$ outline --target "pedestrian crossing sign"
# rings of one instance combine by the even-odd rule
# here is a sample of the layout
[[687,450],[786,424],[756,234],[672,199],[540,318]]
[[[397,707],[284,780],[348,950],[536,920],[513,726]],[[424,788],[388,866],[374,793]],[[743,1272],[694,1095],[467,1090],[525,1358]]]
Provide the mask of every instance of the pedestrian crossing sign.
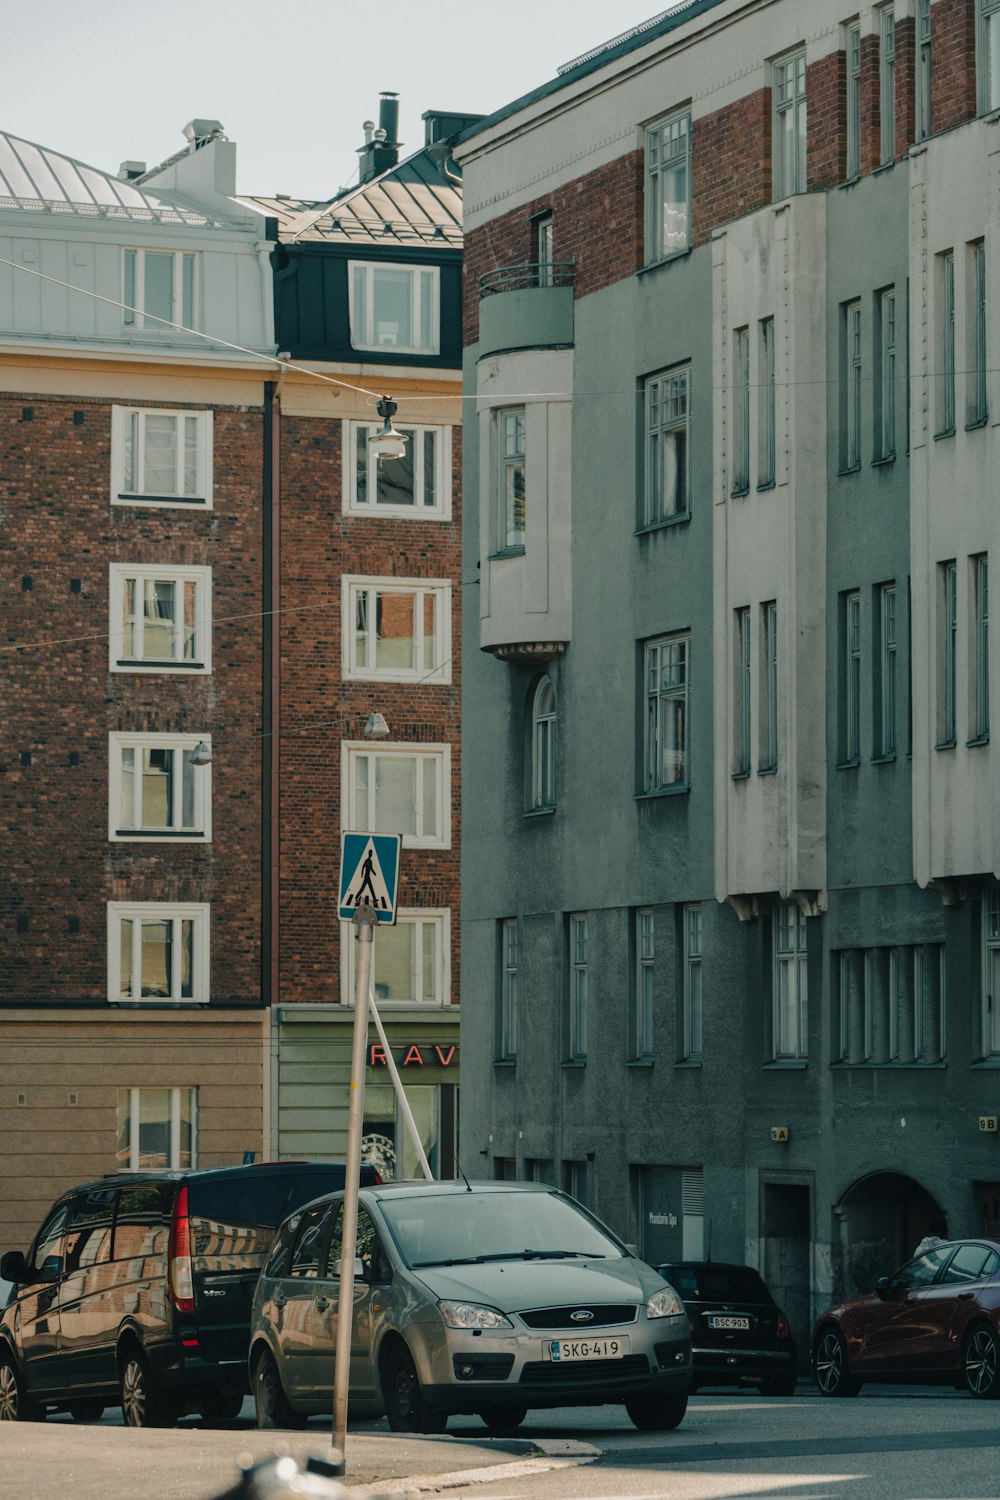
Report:
[[394,924],[398,886],[401,836],[395,835],[349,832],[341,832],[341,872],[339,902],[339,919],[351,922],[358,907],[367,904],[375,908],[378,924]]

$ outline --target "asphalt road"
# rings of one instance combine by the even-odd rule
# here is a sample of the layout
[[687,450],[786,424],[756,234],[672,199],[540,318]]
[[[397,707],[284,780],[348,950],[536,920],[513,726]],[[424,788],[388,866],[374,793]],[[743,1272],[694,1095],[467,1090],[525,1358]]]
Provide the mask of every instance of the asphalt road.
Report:
[[[786,1500],[1000,1500],[1000,1406],[952,1393],[868,1391],[855,1400],[829,1401],[807,1393],[787,1399],[702,1394],[692,1400],[683,1425],[672,1434],[639,1434],[619,1407],[532,1413],[515,1439],[490,1439],[476,1418],[452,1418],[446,1439],[392,1435],[382,1423],[353,1425],[348,1435],[347,1482],[361,1500],[376,1492],[415,1498],[440,1491],[489,1500]],[[170,1432],[140,1432],[123,1429],[118,1412],[109,1412],[100,1423],[79,1426],[66,1419],[0,1428],[0,1494],[21,1500],[210,1500],[235,1480],[237,1456],[265,1457],[281,1442],[294,1456],[329,1457],[329,1426],[317,1420],[301,1435],[256,1432],[249,1402],[239,1420],[214,1429],[190,1420]]]

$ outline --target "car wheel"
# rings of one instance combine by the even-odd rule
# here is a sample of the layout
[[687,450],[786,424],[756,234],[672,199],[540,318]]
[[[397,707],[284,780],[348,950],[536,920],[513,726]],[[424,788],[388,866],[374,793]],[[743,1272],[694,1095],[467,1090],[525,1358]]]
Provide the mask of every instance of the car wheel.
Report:
[[70,1403],[67,1409],[75,1422],[82,1423],[99,1420],[105,1409],[104,1402],[97,1400],[81,1400]]
[[502,1406],[498,1405],[480,1408],[479,1414],[480,1418],[491,1432],[502,1433],[508,1431],[513,1431],[520,1427],[527,1415],[527,1407],[519,1406]]
[[35,1421],[44,1420],[45,1412],[28,1398],[17,1368],[10,1355],[1,1355],[0,1360],[0,1421]]
[[285,1428],[299,1430],[306,1426],[307,1416],[294,1410],[288,1400],[274,1358],[265,1350],[258,1357],[254,1366],[253,1389],[257,1424],[258,1428],[268,1430]]
[[242,1390],[223,1390],[211,1393],[203,1399],[199,1408],[203,1419],[211,1421],[232,1421],[240,1415],[245,1397]]
[[137,1347],[126,1349],[121,1366],[120,1379],[121,1407],[125,1424],[136,1428],[162,1428],[174,1426],[177,1416],[177,1408],[171,1397],[153,1380],[145,1357]]
[[816,1348],[814,1358],[814,1375],[821,1394],[832,1397],[852,1397],[859,1393],[861,1385],[850,1373],[846,1345],[838,1329],[829,1328],[824,1331]]
[[965,1343],[963,1354],[963,1370],[965,1387],[975,1399],[1000,1399],[1000,1343],[995,1332],[987,1326],[980,1326],[972,1330]]
[[384,1395],[386,1413],[391,1430],[427,1434],[444,1433],[447,1423],[447,1414],[430,1406],[423,1396],[412,1357],[405,1345],[397,1344],[388,1355],[385,1368]]
[[624,1402],[626,1411],[636,1428],[642,1431],[666,1431],[675,1429],[682,1421],[687,1408],[688,1392],[632,1397]]

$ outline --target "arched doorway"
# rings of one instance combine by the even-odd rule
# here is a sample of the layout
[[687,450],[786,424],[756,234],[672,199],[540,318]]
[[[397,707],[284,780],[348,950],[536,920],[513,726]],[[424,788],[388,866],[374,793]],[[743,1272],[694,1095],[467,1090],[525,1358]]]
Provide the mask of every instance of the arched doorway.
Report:
[[852,1297],[871,1291],[878,1276],[889,1274],[911,1256],[917,1244],[927,1232],[931,1221],[942,1216],[942,1210],[931,1195],[915,1180],[901,1173],[888,1171],[870,1174],[854,1183],[834,1207],[835,1229],[833,1240],[835,1250],[839,1247],[834,1266],[834,1292],[836,1298]]

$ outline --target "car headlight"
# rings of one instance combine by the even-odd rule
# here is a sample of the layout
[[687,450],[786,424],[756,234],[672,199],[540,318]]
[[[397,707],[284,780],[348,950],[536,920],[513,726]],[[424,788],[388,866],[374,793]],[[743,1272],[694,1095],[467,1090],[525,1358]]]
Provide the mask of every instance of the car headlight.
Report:
[[649,1298],[646,1305],[646,1310],[648,1318],[657,1318],[671,1316],[683,1315],[685,1311],[683,1303],[675,1289],[671,1286],[667,1285]]
[[445,1325],[451,1328],[468,1329],[512,1329],[513,1326],[506,1316],[495,1309],[488,1306],[452,1301],[441,1301],[438,1305]]

